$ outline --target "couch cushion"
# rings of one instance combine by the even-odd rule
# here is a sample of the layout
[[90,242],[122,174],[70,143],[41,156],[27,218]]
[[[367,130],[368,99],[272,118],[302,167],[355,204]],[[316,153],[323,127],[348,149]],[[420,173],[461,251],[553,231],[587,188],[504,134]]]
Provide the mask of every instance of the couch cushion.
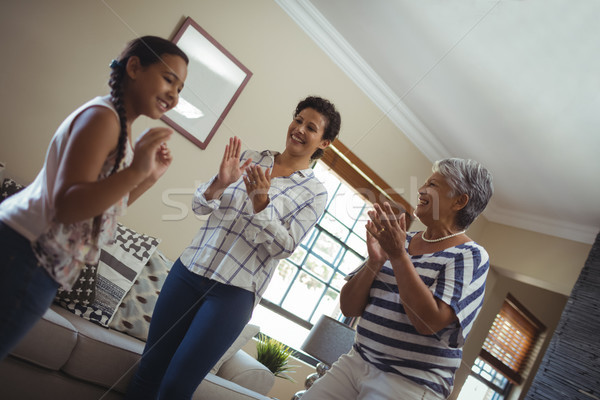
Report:
[[0,203],[7,198],[23,189],[25,186],[18,183],[11,178],[5,178],[0,184]]
[[12,357],[8,357],[0,363],[0,399],[13,400],[35,400],[39,399],[48,400],[92,399],[113,400],[123,400],[123,395],[99,386],[93,385],[79,380],[73,379],[63,373],[39,367]]
[[265,395],[271,390],[275,382],[275,376],[269,369],[244,351],[240,350],[235,353],[229,360],[225,361],[219,370],[217,375],[221,377],[244,387]]
[[77,329],[69,321],[58,313],[59,307],[52,306],[41,319],[28,333],[11,353],[14,356],[52,370],[59,370],[67,361],[71,355],[77,341]]
[[113,387],[117,391],[122,393],[126,391],[127,386],[137,367],[137,363],[143,350],[145,343],[128,335],[93,324],[63,309],[59,309],[61,314],[67,317],[79,332],[77,342],[70,358],[63,367],[62,371],[71,376],[109,388]]
[[112,328],[146,341],[152,315],[161,289],[173,264],[158,248],[151,257],[146,265],[121,303],[112,320],[108,326]]
[[115,244],[107,245],[102,248],[98,265],[95,283],[95,296],[93,302],[87,306],[76,296],[76,292],[72,292],[73,298],[65,291],[55,299],[60,305],[83,318],[104,326],[108,326],[121,302],[160,242],[160,239],[138,233],[120,224],[117,229]]
[[256,325],[251,324],[247,324],[239,335],[234,342],[212,368],[210,373],[216,374],[221,367],[223,363],[229,359],[236,353],[253,337],[260,332],[260,327]]
[[271,400],[270,398],[265,396],[215,375],[211,374],[208,374],[198,387],[192,396],[192,400],[249,400],[253,399],[260,400]]
[[72,288],[68,290],[60,288],[58,289],[55,301],[58,302],[62,299],[64,302],[68,303],[81,304],[86,307],[92,304],[95,299],[96,291],[97,269],[98,265],[87,264],[82,267],[82,270]]

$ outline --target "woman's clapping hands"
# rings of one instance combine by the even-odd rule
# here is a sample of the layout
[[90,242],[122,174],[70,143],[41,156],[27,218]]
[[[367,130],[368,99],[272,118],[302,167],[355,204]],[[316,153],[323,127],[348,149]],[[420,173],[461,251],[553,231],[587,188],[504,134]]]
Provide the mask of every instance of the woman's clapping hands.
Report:
[[[374,204],[374,210],[367,212],[371,220],[366,223],[366,228],[368,232],[367,243],[370,257],[383,258],[387,259],[396,257],[402,255],[405,251],[404,245],[406,238],[406,225],[405,214],[403,213],[398,217],[393,211],[391,205],[386,201],[383,208],[378,204]],[[379,247],[374,243],[372,239],[376,241]]]

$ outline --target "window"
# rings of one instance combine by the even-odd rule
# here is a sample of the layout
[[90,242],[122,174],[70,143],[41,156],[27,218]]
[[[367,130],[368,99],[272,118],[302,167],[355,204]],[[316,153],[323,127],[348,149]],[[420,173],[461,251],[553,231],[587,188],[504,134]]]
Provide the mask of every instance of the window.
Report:
[[314,324],[323,313],[343,322],[344,318],[339,309],[339,293],[345,282],[344,277],[358,266],[367,256],[364,226],[368,217],[366,213],[372,207],[371,202],[389,201],[395,209],[405,211],[412,215],[412,210],[407,203],[342,144],[336,141],[334,149],[326,151],[323,159],[314,165],[315,172],[328,191],[328,202],[325,212],[291,257],[279,263],[271,282],[262,300],[255,310],[251,322],[261,326],[260,331],[298,350]]
[[505,399],[514,384],[521,384],[523,377],[523,373],[539,335],[546,327],[539,321],[515,299],[512,295],[508,294],[486,338],[482,349],[471,370],[470,375],[464,384],[458,399],[463,400],[483,399],[488,400],[500,400]]
[[489,364],[478,357],[473,364],[470,374],[464,384],[459,395],[458,400],[504,400],[509,393],[512,385],[508,379],[501,374]]

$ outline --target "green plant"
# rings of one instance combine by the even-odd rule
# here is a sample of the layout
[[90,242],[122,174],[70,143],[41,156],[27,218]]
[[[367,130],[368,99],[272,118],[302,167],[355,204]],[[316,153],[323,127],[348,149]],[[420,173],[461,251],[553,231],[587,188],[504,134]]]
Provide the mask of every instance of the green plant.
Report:
[[286,374],[292,370],[296,366],[288,365],[289,358],[290,358],[294,350],[280,342],[261,333],[258,335],[257,352],[257,360],[264,365],[277,377],[280,377],[294,382],[296,381]]

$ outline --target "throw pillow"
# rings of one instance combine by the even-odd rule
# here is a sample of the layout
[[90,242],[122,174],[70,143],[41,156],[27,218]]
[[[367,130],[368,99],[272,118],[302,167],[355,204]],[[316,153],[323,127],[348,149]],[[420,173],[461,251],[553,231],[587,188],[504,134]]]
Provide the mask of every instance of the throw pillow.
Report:
[[76,282],[75,282],[70,290],[59,288],[55,300],[60,301],[72,302],[76,304],[80,303],[84,306],[88,306],[92,304],[95,299],[96,289],[97,271],[98,265],[94,265],[86,264],[83,268]]
[[148,262],[121,303],[112,320],[109,325],[109,327],[123,332],[140,339],[146,342],[151,318],[158,296],[173,263],[158,249],[150,258]]
[[77,315],[103,326],[108,327],[118,307],[160,242],[160,239],[138,233],[119,224],[115,243],[102,248],[98,265],[94,300],[87,307],[82,302],[68,296],[61,296],[56,298],[58,304]]
[[22,190],[25,186],[22,185],[10,178],[5,178],[0,184],[0,203],[8,197]]
[[247,324],[242,331],[238,337],[217,363],[213,367],[209,373],[216,374],[224,362],[228,360],[244,346],[249,340],[260,332],[260,327],[256,325],[251,324]]

